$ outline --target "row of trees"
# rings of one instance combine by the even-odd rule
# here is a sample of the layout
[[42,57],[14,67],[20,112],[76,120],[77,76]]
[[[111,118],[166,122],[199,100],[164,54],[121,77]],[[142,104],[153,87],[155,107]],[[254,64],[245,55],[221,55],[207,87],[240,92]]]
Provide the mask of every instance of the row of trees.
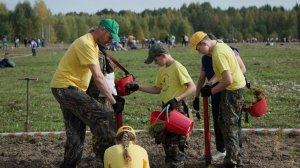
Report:
[[300,35],[300,7],[297,3],[292,10],[286,10],[282,7],[272,7],[268,5],[259,8],[254,6],[245,8],[237,9],[230,6],[226,11],[219,8],[212,8],[209,2],[199,3],[184,4],[180,9],[164,8],[156,10],[146,10],[140,13],[125,10],[118,12],[111,10],[104,9],[92,15],[87,13],[79,13],[73,12],[65,14],[52,15],[51,11],[47,8],[43,0],[37,0],[33,8],[28,1],[16,4],[14,11],[9,11],[4,3],[0,3],[0,37],[7,36],[9,40],[17,36],[21,38],[45,38],[50,42],[71,42],[78,37],[86,33],[91,27],[96,26],[99,21],[104,18],[114,18],[120,23],[120,36],[134,35],[139,40],[152,37],[163,40],[167,35],[171,34],[175,35],[178,39],[184,35],[190,36],[195,31],[201,30],[214,33],[219,38],[240,41],[254,37],[263,42],[269,38],[294,38],[298,39]]

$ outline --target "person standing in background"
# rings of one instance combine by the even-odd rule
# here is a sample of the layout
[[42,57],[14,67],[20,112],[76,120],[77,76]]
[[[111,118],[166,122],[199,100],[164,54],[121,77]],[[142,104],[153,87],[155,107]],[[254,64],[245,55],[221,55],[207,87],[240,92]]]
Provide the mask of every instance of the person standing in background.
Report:
[[32,38],[31,42],[32,56],[36,56],[37,43],[34,38],[33,40]]
[[4,36],[2,40],[2,49],[3,51],[7,51],[8,49],[8,43],[7,36]]

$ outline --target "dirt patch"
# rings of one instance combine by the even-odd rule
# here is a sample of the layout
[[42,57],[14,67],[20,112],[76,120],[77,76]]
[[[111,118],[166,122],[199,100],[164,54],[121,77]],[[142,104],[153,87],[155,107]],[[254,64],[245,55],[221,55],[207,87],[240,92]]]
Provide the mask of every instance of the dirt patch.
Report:
[[[294,134],[288,134],[281,136],[274,134],[260,134],[250,133],[243,137],[243,141],[242,156],[245,168],[300,168],[300,135]],[[23,167],[38,168],[46,168],[59,167],[60,162],[63,160],[65,137],[34,137],[27,140],[19,138],[4,138],[0,139],[0,168],[19,168]],[[204,136],[202,132],[196,131],[191,134],[191,141],[186,152],[187,153],[186,168],[205,167],[205,161],[203,157],[204,149]],[[147,133],[138,133],[138,144],[144,147],[148,152],[151,168],[164,168],[164,153],[161,145],[156,145],[153,139],[149,137]],[[95,167],[94,154],[92,153],[91,142],[91,136],[87,136],[83,156],[79,166],[77,167]],[[222,161],[215,162],[211,162],[215,168],[220,168]],[[213,152],[215,148],[214,143],[214,137],[211,137],[212,141],[211,146]]]

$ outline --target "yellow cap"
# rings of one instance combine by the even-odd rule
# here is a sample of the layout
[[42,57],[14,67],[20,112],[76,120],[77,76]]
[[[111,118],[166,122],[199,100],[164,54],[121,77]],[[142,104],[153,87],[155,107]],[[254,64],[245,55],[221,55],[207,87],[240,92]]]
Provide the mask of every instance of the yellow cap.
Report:
[[125,131],[132,133],[135,137],[136,136],[135,132],[133,128],[129,126],[123,126],[119,128],[116,135],[117,136],[121,133]]
[[196,49],[197,44],[201,42],[206,35],[207,37],[207,34],[206,33],[202,31],[197,31],[199,32],[194,33],[191,38],[190,40],[192,48],[193,51],[197,50]]

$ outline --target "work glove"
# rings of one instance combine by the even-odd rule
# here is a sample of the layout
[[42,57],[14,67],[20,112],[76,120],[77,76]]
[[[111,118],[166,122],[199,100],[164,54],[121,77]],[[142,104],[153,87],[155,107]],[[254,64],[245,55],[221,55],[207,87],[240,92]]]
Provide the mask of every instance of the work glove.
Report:
[[125,104],[125,99],[118,95],[113,95],[113,96],[117,103],[118,102],[122,102],[120,103]]
[[200,109],[199,104],[199,97],[195,97],[193,101],[193,108],[197,111],[201,110]]
[[164,104],[163,108],[167,107],[169,104],[169,110],[173,110],[177,107],[177,103],[178,103],[176,99],[177,98],[174,98],[168,101],[168,102]]
[[116,103],[112,105],[113,108],[115,113],[117,113],[117,114],[122,112],[124,110],[125,100],[125,99],[120,96],[116,95],[113,95],[114,99],[115,97]]
[[206,85],[202,88],[201,89],[201,96],[204,97],[208,97],[212,94],[211,91],[211,86],[210,85]]
[[139,85],[135,83],[129,83],[131,84],[126,84],[125,86],[125,90],[126,92],[137,91],[139,89]]

